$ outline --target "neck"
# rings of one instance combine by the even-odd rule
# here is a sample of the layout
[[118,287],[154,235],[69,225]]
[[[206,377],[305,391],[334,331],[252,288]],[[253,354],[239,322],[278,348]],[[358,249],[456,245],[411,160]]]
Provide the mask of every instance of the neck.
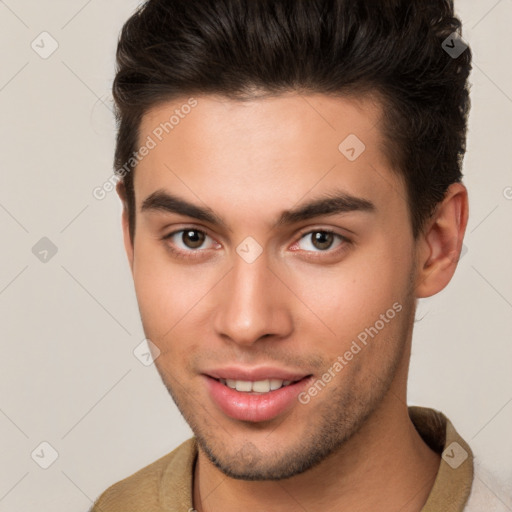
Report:
[[394,392],[392,387],[378,409],[371,416],[357,433],[339,449],[317,466],[297,476],[279,481],[245,481],[229,478],[211,463],[204,453],[199,449],[194,478],[194,508],[199,512],[239,512],[241,505],[248,512],[264,510],[283,512],[299,507],[310,512],[341,512],[355,510],[362,512],[381,511],[419,512],[426,501],[434,483],[440,463],[440,456],[431,450],[417,432],[409,417],[405,399]]

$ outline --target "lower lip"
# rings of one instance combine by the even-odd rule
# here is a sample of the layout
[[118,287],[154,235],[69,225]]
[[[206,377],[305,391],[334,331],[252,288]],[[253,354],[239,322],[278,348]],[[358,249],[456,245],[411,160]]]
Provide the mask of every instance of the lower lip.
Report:
[[220,409],[228,416],[237,420],[255,422],[269,421],[287,410],[293,403],[298,401],[297,397],[304,389],[312,377],[306,377],[301,380],[279,389],[266,393],[256,394],[244,392],[240,392],[230,388],[213,378],[208,376],[204,376],[211,397]]

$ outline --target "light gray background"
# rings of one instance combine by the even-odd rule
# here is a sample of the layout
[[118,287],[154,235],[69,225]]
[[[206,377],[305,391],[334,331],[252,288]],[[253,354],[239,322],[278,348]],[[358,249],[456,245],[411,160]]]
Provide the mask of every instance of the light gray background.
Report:
[[[132,353],[144,338],[120,232],[120,203],[114,192],[101,201],[94,199],[91,192],[111,175],[114,135],[110,87],[114,72],[114,55],[119,29],[139,2],[134,0],[0,0],[0,65],[1,151],[0,223],[2,244],[0,272],[1,349],[0,370],[0,511],[85,511],[106,487],[167,453],[192,434],[160,381],[154,366],[145,367]],[[512,143],[511,139],[512,105],[512,0],[459,0],[457,9],[464,22],[464,37],[473,47],[472,102],[468,150],[465,162],[465,182],[470,189],[471,213],[466,241],[467,251],[450,286],[438,296],[421,302],[413,344],[409,393],[409,403],[437,408],[446,413],[476,454],[502,477],[512,481],[512,266]],[[41,58],[30,45],[44,31],[48,31],[60,46],[48,59]],[[32,253],[33,245],[46,236],[59,248],[57,254],[44,263]],[[37,465],[51,462],[51,450],[41,442],[47,442],[59,453],[56,461],[46,470]]]

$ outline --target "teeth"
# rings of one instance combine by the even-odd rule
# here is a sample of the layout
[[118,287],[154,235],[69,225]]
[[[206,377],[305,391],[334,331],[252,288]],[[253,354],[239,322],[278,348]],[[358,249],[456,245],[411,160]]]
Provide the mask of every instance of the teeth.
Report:
[[270,389],[272,390],[276,390],[280,388],[283,385],[283,381],[282,381],[278,379],[270,379]]
[[250,381],[240,381],[236,380],[235,383],[235,387],[237,391],[248,392],[250,392],[252,389],[252,385]]
[[257,381],[248,381],[229,379],[219,379],[220,382],[231,388],[241,392],[246,392],[267,393],[267,392],[279,389],[284,386],[291,384],[290,380],[285,381],[278,379],[268,379]]

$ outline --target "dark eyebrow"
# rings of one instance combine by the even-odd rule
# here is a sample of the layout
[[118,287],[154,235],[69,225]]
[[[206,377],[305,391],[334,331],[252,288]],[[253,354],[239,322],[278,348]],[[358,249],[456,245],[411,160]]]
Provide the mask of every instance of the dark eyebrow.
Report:
[[370,212],[374,213],[376,209],[375,205],[371,201],[348,194],[342,191],[331,191],[318,198],[292,209],[283,212],[273,227],[275,228],[284,225],[292,224],[326,215],[332,215],[351,212]]
[[141,207],[141,212],[148,211],[165,211],[195,218],[201,221],[210,223],[213,225],[217,225],[227,229],[226,223],[209,208],[195,205],[187,201],[162,190],[157,190],[145,199]]
[[[290,225],[321,216],[352,212],[369,212],[374,213],[377,209],[371,201],[351,195],[341,191],[331,191],[320,197],[292,209],[284,211],[273,226],[274,229],[285,225]],[[141,211],[164,211],[191,217],[210,224],[220,226],[230,231],[225,221],[209,208],[198,206],[162,190],[157,190],[145,199],[141,207]]]

